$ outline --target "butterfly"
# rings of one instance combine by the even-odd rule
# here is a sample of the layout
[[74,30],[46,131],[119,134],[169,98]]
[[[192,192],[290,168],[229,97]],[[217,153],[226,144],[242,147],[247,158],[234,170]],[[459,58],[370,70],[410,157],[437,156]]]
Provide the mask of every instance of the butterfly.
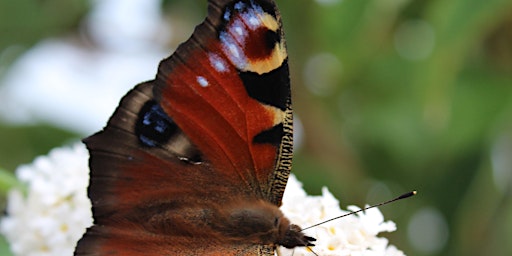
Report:
[[300,246],[312,246],[315,239],[304,234],[299,226],[290,223],[279,208],[292,163],[292,114],[288,59],[280,14],[273,0],[209,0],[207,17],[195,30],[190,38],[179,46],[171,56],[161,61],[155,79],[138,85],[125,95],[104,129],[83,140],[90,153],[90,182],[87,193],[91,200],[94,222],[77,244],[74,255],[273,255],[277,245],[293,248]]

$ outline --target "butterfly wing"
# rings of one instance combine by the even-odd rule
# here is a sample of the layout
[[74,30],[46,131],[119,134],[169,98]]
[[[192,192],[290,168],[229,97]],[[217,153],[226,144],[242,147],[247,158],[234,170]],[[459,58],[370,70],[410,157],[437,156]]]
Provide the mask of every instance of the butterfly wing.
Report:
[[156,93],[165,112],[174,119],[204,155],[205,159],[220,170],[238,176],[244,183],[246,188],[277,205],[281,203],[281,198],[291,166],[292,146],[292,117],[289,76],[285,43],[279,14],[273,1],[243,1],[210,1],[208,17],[195,31],[191,38],[179,47],[175,54],[160,64],[156,82]]
[[235,200],[262,199],[279,206],[291,165],[292,131],[290,92],[286,52],[278,13],[273,1],[220,1],[210,0],[208,18],[198,26],[190,39],[180,46],[172,56],[161,62],[156,80],[137,86],[125,96],[104,130],[84,140],[90,152],[91,179],[88,193],[93,205],[93,215],[95,223],[78,243],[75,255],[273,255],[273,246],[224,242],[222,236],[207,229],[190,228],[210,218],[207,205],[220,204]]

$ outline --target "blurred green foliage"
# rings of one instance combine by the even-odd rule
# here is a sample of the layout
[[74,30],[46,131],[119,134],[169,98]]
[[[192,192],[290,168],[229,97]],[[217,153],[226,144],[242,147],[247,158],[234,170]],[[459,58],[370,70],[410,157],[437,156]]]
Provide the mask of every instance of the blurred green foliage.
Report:
[[0,48],[1,52],[0,65],[4,62],[9,62],[22,52],[17,49],[12,52],[4,50],[10,47],[25,49],[36,43],[40,40],[48,37],[62,35],[68,31],[76,28],[81,19],[88,9],[88,2],[85,0],[47,0],[43,1],[27,0],[0,0]]
[[[393,1],[389,0],[345,0],[323,5],[311,0],[291,1],[278,1],[286,31],[289,50],[295,112],[304,127],[304,140],[294,158],[294,171],[310,193],[319,193],[320,187],[327,186],[340,200],[342,205],[376,203],[415,188],[420,194],[414,198],[382,208],[386,218],[398,223],[398,231],[388,235],[392,243],[410,255],[512,255],[512,246],[508,241],[512,234],[511,180],[504,180],[502,188],[497,185],[493,160],[499,145],[512,143],[512,0]],[[86,10],[85,1],[53,0],[44,1],[0,0],[0,52],[14,45],[29,46],[46,37],[73,33]],[[4,123],[1,127],[0,159],[2,167],[11,169],[75,136],[71,133],[47,126],[26,128],[11,127]],[[447,221],[448,239],[442,248],[430,252],[420,250],[411,244],[409,232],[421,234],[424,230],[408,231],[407,227],[413,215],[425,208],[436,208]],[[412,59],[400,53],[397,45],[398,31],[411,21],[424,23],[433,33],[433,44],[424,56]],[[192,27],[205,12],[206,0],[166,0],[163,13],[187,13],[180,16]],[[416,38],[414,28],[410,33],[412,55],[426,41]],[[312,62],[312,57],[324,54],[317,62]],[[185,35],[176,35],[185,39],[192,30]],[[62,13],[62,7],[71,10]]]
[[[370,194],[377,181],[386,184],[394,195],[412,189],[419,189],[419,197],[383,208],[385,215],[398,223],[399,230],[391,235],[391,241],[410,255],[509,255],[512,249],[505,241],[512,231],[511,206],[509,201],[511,180],[506,181],[506,189],[500,190],[493,182],[493,166],[491,161],[494,145],[510,136],[512,121],[512,35],[512,2],[504,0],[488,1],[469,1],[463,0],[441,1],[357,1],[345,0],[337,4],[320,6],[312,1],[280,2],[288,40],[293,78],[295,111],[303,122],[305,133],[305,145],[295,156],[294,170],[312,191],[318,191],[318,186],[327,185],[341,200],[342,204],[361,204],[381,201],[386,193]],[[408,243],[406,228],[411,216],[424,207],[434,207],[441,212],[448,224],[449,236],[445,246],[439,251],[426,252],[418,251]],[[400,55],[396,45],[397,34],[402,24],[418,20],[429,24],[434,33],[434,44],[431,53],[420,59],[410,60]],[[305,67],[312,55],[328,52],[340,61],[339,75],[334,76],[336,86],[325,93],[315,94],[305,88]]]
[[35,156],[47,154],[52,148],[81,139],[78,134],[47,125],[41,124],[40,125],[26,126],[8,126],[0,125],[0,134],[3,134],[0,138],[0,162],[3,168],[10,170],[14,170],[20,163],[30,163]]

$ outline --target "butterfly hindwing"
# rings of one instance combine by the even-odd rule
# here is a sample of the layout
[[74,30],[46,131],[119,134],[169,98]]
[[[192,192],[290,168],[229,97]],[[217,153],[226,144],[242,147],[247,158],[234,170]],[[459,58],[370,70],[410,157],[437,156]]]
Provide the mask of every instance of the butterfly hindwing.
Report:
[[[265,246],[243,244],[223,243],[221,237],[214,233],[208,234],[208,228],[194,228],[200,219],[208,215],[194,215],[190,213],[200,213],[204,209],[218,209],[226,206],[227,195],[237,195],[241,198],[250,198],[250,195],[243,195],[242,185],[236,177],[226,174],[218,173],[208,165],[184,160],[189,155],[178,149],[191,146],[183,141],[178,130],[169,139],[176,146],[159,144],[159,146],[150,148],[142,145],[149,142],[158,143],[156,138],[150,136],[141,143],[140,135],[125,127],[139,127],[144,121],[143,109],[147,102],[152,102],[152,82],[138,86],[125,96],[106,128],[101,132],[86,139],[85,141],[91,153],[90,163],[91,177],[88,193],[93,205],[93,216],[96,224],[89,229],[77,246],[76,255],[244,255],[267,255],[258,253],[264,250]],[[189,156],[193,156],[197,153],[193,151]],[[207,247],[197,246],[202,244]]]
[[[78,243],[75,255],[272,255],[275,243],[260,244],[261,237],[250,238],[236,233],[226,240],[221,230],[237,230],[221,220],[239,212],[238,208],[264,202],[279,206],[291,166],[292,148],[292,116],[287,58],[280,17],[274,2],[269,0],[209,0],[208,17],[197,27],[190,39],[178,47],[174,54],[161,62],[156,79],[137,86],[124,97],[104,130],[84,140],[90,152],[91,177],[88,193],[93,205],[94,224]],[[266,223],[248,228],[258,229]],[[219,224],[211,223],[220,217]]]

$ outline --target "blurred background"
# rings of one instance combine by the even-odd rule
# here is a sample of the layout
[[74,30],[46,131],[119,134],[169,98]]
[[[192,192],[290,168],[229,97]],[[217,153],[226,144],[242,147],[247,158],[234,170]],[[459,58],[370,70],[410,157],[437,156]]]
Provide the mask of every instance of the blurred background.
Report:
[[[369,0],[278,0],[287,37],[296,120],[297,143],[293,170],[310,194],[319,194],[322,186],[327,186],[340,201],[342,207],[377,203],[414,189],[420,192],[416,197],[381,208],[386,218],[397,222],[398,230],[385,236],[408,255],[512,255],[512,205],[511,201],[512,171],[512,0],[451,0],[447,1]],[[0,0],[0,168],[5,171],[0,178],[2,206],[15,168],[52,149],[80,139],[102,128],[123,94],[137,83],[153,78],[159,61],[170,54],[178,44],[189,37],[193,29],[206,16],[206,0],[16,0]],[[0,254],[9,255],[5,241]]]

